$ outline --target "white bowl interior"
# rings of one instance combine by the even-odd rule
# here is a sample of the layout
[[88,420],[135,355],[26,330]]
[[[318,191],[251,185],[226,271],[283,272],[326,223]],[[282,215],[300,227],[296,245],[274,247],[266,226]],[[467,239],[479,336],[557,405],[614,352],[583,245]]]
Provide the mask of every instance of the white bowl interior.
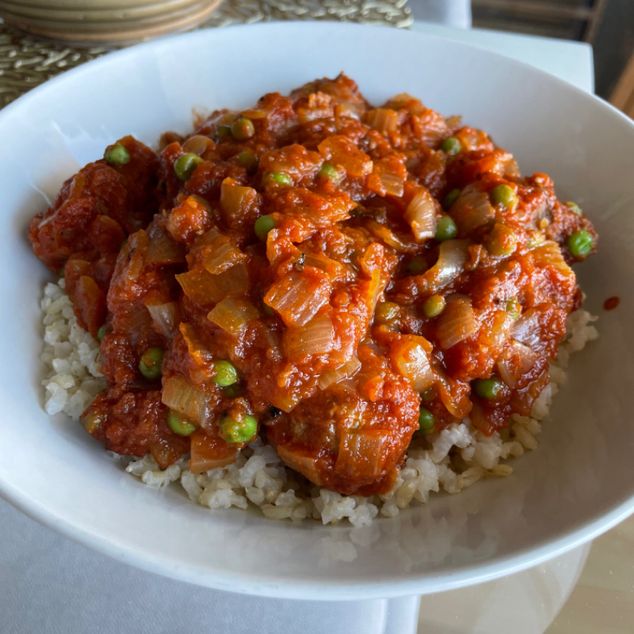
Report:
[[[523,65],[465,45],[398,30],[323,24],[279,24],[198,32],[125,50],[69,73],[30,94],[0,114],[5,159],[0,178],[3,203],[0,294],[4,299],[0,328],[4,362],[0,366],[0,491],[30,514],[86,543],[142,567],[197,583],[227,590],[301,598],[348,598],[428,592],[471,583],[529,565],[595,536],[632,512],[634,489],[631,467],[634,443],[630,394],[634,379],[634,303],[631,274],[634,270],[634,125],[607,106],[562,82]],[[126,474],[77,426],[60,417],[52,420],[42,411],[38,359],[40,339],[38,300],[47,272],[31,253],[24,234],[29,219],[54,196],[63,180],[81,165],[98,157],[107,143],[128,132],[151,144],[163,130],[190,130],[193,110],[248,106],[268,90],[286,91],[318,76],[337,74],[342,69],[357,81],[368,98],[375,103],[407,90],[444,114],[462,114],[466,122],[491,132],[498,143],[515,153],[524,174],[539,170],[552,174],[563,199],[574,198],[595,222],[601,236],[600,253],[578,269],[589,309],[600,315],[601,338],[574,357],[568,383],[557,397],[538,450],[515,461],[512,478],[483,481],[457,496],[438,496],[429,503],[364,529],[278,522],[240,511],[212,512],[195,506],[177,491],[151,491]],[[619,309],[604,313],[601,302],[610,295],[621,296]]]

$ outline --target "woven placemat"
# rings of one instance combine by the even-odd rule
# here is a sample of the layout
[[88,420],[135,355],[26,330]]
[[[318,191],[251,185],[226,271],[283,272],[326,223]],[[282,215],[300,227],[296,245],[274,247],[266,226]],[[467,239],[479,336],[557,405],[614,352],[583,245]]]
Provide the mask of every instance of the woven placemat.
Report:
[[[215,27],[275,20],[333,20],[391,25],[398,27],[409,27],[412,22],[411,12],[407,6],[407,0],[303,0],[291,1],[269,0],[225,0],[216,12],[203,23],[202,27]],[[0,107],[4,106],[37,85],[62,72],[101,55],[111,49],[103,47],[80,48],[51,42],[28,35],[9,26],[0,20]]]

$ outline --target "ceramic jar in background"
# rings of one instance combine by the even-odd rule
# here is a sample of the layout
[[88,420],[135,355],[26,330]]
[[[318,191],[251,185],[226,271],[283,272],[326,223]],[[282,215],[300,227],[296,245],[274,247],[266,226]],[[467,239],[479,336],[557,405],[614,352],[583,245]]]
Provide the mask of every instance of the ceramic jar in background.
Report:
[[81,44],[125,44],[172,32],[182,31],[195,27],[210,15],[219,4],[221,0],[30,0],[26,2],[19,0],[0,0],[0,15],[7,23],[39,36]]

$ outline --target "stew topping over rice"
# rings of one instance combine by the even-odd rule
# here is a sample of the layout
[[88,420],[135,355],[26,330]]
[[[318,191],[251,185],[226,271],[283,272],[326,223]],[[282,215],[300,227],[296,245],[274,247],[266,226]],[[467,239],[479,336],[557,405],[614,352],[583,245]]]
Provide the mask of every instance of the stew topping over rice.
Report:
[[581,305],[581,293],[570,264],[588,257],[596,248],[597,233],[576,203],[559,201],[547,173],[522,177],[512,154],[497,146],[485,132],[462,124],[459,117],[446,118],[404,93],[375,108],[366,101],[352,80],[343,75],[309,83],[286,96],[270,92],[243,112],[215,111],[188,137],[164,133],[158,153],[128,135],[107,148],[103,159],[87,165],[65,183],[52,207],[32,220],[29,235],[35,254],[52,270],[62,273],[79,323],[100,341],[101,368],[109,384],[81,416],[86,430],[113,452],[134,456],[150,454],[163,469],[188,454],[194,474],[232,463],[243,448],[258,435],[275,447],[282,461],[315,484],[346,494],[368,495],[389,490],[414,434],[428,435],[466,417],[485,435],[505,428],[512,414],[526,415],[549,379],[549,365],[566,333],[566,317]]

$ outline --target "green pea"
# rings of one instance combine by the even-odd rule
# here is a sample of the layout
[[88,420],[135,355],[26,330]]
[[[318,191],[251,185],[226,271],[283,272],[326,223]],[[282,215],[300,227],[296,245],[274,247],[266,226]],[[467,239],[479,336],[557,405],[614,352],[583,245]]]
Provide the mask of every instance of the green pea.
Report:
[[509,314],[512,318],[516,319],[520,317],[522,309],[521,303],[516,299],[511,299],[506,302],[505,309]]
[[121,143],[116,143],[116,144],[109,146],[104,153],[104,158],[107,163],[111,165],[116,165],[118,166],[127,164],[130,160],[130,155],[127,149]]
[[424,433],[429,433],[434,430],[435,424],[435,417],[433,413],[424,407],[421,406],[419,416],[419,430]]
[[487,379],[478,379],[473,382],[473,389],[476,395],[487,400],[494,400],[499,396],[501,391],[503,390],[504,384],[501,380],[495,377]]
[[458,154],[462,150],[462,146],[458,138],[454,137],[450,137],[442,141],[441,146],[442,151],[451,156]]
[[151,347],[146,350],[141,357],[138,367],[142,375],[147,379],[154,380],[160,377],[162,373],[162,365],[164,353],[163,349],[158,347]]
[[565,204],[572,212],[578,215],[583,215],[582,209],[580,208],[578,204],[573,201],[567,201]]
[[256,219],[254,226],[254,231],[259,240],[266,241],[269,232],[276,226],[275,221],[271,215],[263,215]]
[[341,173],[339,169],[332,164],[325,161],[321,167],[318,173],[319,177],[325,178],[329,180],[336,181],[341,177]]
[[270,172],[265,175],[265,182],[275,184],[282,186],[290,186],[294,183],[291,178],[287,173],[283,172]]
[[253,123],[248,117],[240,117],[234,121],[231,127],[231,133],[236,140],[245,140],[254,136],[255,132],[255,128]]
[[253,150],[246,148],[240,152],[237,156],[237,160],[240,165],[249,171],[253,171],[257,167],[258,161],[257,156]]
[[176,434],[182,436],[190,436],[195,431],[196,427],[194,424],[186,420],[174,411],[170,410],[168,415],[167,424],[171,431]]
[[382,302],[377,305],[375,313],[375,321],[384,324],[391,322],[398,318],[400,311],[400,307],[398,304],[391,302]]
[[225,397],[230,398],[236,398],[241,395],[242,391],[239,384],[233,384],[222,388],[222,391]]
[[494,205],[501,205],[508,209],[512,209],[517,204],[518,198],[514,189],[506,184],[501,184],[496,186],[491,190],[490,195],[491,200]]
[[239,381],[239,377],[238,372],[234,365],[229,360],[218,360],[213,363],[215,373],[214,380],[218,386],[223,387],[231,386]]
[[232,136],[231,125],[221,124],[216,127],[215,136],[215,140],[220,141],[229,137]]
[[198,165],[204,160],[201,157],[193,153],[187,153],[180,156],[174,163],[174,170],[177,176],[180,180],[185,181],[189,179]]
[[591,252],[594,245],[594,240],[591,234],[586,230],[582,229],[571,234],[567,240],[567,246],[572,256],[578,259],[585,259]]
[[98,329],[97,334],[97,338],[99,342],[101,342],[107,334],[107,330],[105,325],[103,325]]
[[242,443],[247,442],[253,439],[257,432],[258,421],[253,415],[245,415],[242,420],[238,421],[228,416],[223,417],[220,422],[220,435],[227,443]]
[[423,304],[423,312],[427,318],[432,318],[436,317],[442,313],[445,308],[446,304],[446,300],[442,295],[434,294],[427,298]]
[[407,265],[407,271],[411,274],[415,275],[419,274],[423,272],[428,268],[426,260],[422,255],[416,255],[410,259]]
[[443,205],[445,209],[449,209],[456,201],[459,197],[461,193],[460,189],[455,188],[450,191],[444,198]]
[[458,232],[457,227],[454,221],[450,216],[443,214],[438,220],[436,230],[435,239],[439,241],[446,241],[455,238]]

